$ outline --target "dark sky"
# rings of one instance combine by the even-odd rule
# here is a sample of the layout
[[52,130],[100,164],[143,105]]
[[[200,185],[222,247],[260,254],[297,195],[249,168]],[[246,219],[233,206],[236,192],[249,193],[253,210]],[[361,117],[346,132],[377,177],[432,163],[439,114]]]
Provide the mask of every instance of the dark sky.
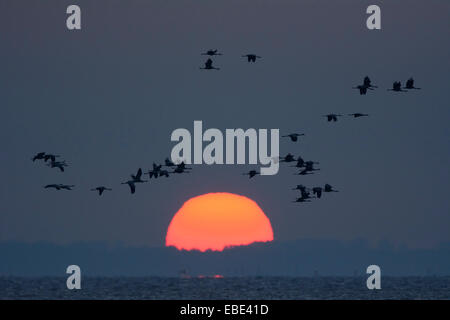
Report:
[[[7,1],[0,1],[0,136],[1,142],[0,241],[47,241],[61,244],[82,241],[122,242],[131,245],[162,246],[169,221],[182,203],[193,196],[209,192],[223,191],[246,195],[258,203],[272,222],[275,239],[284,241],[302,238],[349,240],[361,237],[373,243],[384,240],[413,247],[430,247],[450,240],[450,169],[449,88],[450,54],[450,2],[446,1],[210,1]],[[177,128],[193,129],[193,120],[202,120],[204,128],[279,128],[282,134],[298,131],[307,133],[300,143],[281,141],[280,150],[320,162],[321,173],[304,177],[294,176],[292,168],[282,167],[278,175],[249,179],[241,174],[252,166],[196,166],[191,175],[180,175],[138,186],[135,196],[120,184],[139,167],[149,169],[153,161],[161,162],[171,151],[170,133]],[[297,182],[311,186],[329,183],[341,191],[308,204],[293,204],[296,193],[290,190]],[[41,151],[60,153],[70,165],[65,173],[30,161],[31,155]],[[79,3],[82,10],[82,30],[73,32],[66,30],[66,6]],[[382,10],[382,31],[369,31],[366,27],[366,9],[369,4],[379,4]],[[216,47],[225,54],[214,59],[221,71],[207,72],[198,70],[206,58],[199,53]],[[406,81],[411,75],[422,90],[398,94],[386,91],[394,80]],[[367,74],[380,88],[362,97],[352,88]],[[370,113],[370,117],[358,119],[342,118],[336,123],[328,123],[320,116],[331,112],[346,114],[356,112]],[[48,183],[76,184],[73,192],[57,192],[41,188]],[[99,197],[88,189],[101,184],[114,188],[112,192]],[[255,64],[247,64],[240,56],[247,53],[257,53],[264,58]]]

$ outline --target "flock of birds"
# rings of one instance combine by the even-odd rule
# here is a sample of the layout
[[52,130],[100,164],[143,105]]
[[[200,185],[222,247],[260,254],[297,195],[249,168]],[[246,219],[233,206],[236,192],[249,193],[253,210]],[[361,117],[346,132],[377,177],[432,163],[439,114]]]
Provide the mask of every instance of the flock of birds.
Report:
[[[392,88],[386,90],[389,90],[387,91],[402,92],[408,92],[408,90],[419,90],[422,88],[415,87],[414,84],[414,80],[411,76],[406,82],[406,86],[404,87],[403,88],[400,81],[394,81]],[[357,89],[358,89],[360,93],[360,95],[365,95],[367,92],[367,90],[373,90],[379,87],[372,84],[370,79],[367,75],[363,80],[363,84],[362,84],[352,88]]]
[[[221,69],[213,66],[213,61],[211,57],[216,56],[221,56],[224,54],[220,53],[219,53],[217,49],[210,49],[200,55],[206,55],[210,57],[206,60],[203,67],[200,67],[200,69],[205,70],[219,70]],[[241,56],[248,59],[246,60],[249,62],[256,62],[257,59],[261,59],[262,57],[255,54],[246,54]]]
[[[333,186],[327,183],[323,187],[317,186],[309,188],[301,184],[296,186],[293,190],[297,190],[300,191],[300,197],[297,197],[293,202],[297,203],[310,202],[312,198],[320,199],[323,193],[338,192]],[[311,175],[320,170],[314,166],[319,163],[311,160],[305,161],[302,157],[298,156],[296,159],[293,154],[289,153],[284,157],[277,159],[278,161],[287,163],[296,162],[295,166],[290,166],[301,170],[294,175]],[[400,81],[394,81],[392,89],[387,89],[388,91],[401,92],[406,92],[413,89],[418,90],[422,88],[414,87],[414,78],[409,78],[406,82],[406,86],[402,88]],[[359,89],[360,95],[365,95],[368,90],[375,90],[378,86],[373,85],[370,78],[367,75],[363,80],[363,84],[353,87],[355,89]],[[297,142],[301,136],[306,135],[303,133],[291,133],[286,135],[282,135],[283,138],[288,138],[293,142]],[[330,113],[322,116],[327,118],[327,122],[337,122],[339,117],[344,116],[341,114]],[[352,113],[347,115],[354,118],[366,117],[370,115],[363,113]],[[252,178],[260,173],[255,170],[251,170],[244,174]]]
[[[299,172],[293,174],[296,175],[307,175],[314,174],[315,171],[319,171],[320,169],[315,167],[315,165],[320,163],[315,161],[309,160],[305,161],[300,155],[296,158],[293,154],[289,153],[285,156],[277,159],[276,160],[282,163],[296,163],[290,167],[293,167],[299,169]],[[301,184],[296,186],[293,190],[300,190],[300,197],[297,197],[294,202],[311,202],[311,198],[316,198],[320,199],[323,192],[327,193],[332,192],[339,192],[336,190],[328,183],[323,186],[325,187],[317,186],[309,188]],[[283,135],[282,137],[288,137],[294,142],[298,141],[298,137],[305,135],[303,134],[296,133],[292,133],[287,135]],[[255,170],[251,170],[243,175],[248,175],[250,179],[261,173]]]
[[[153,168],[144,173],[140,167],[136,173],[129,176],[132,178],[120,184],[128,185],[132,194],[136,192],[136,184],[148,182],[149,180],[142,180],[143,174],[150,178],[167,177],[172,174],[189,173],[192,168],[187,168],[184,161],[176,164],[166,157],[164,165],[153,163]],[[314,167],[320,163],[310,160],[305,161],[301,156],[296,157],[290,153],[285,156],[274,159],[282,163],[296,163],[292,167],[300,170],[294,175],[310,175],[321,169]],[[309,188],[301,184],[292,189],[300,192],[300,197],[297,197],[294,202],[310,202],[312,198],[321,198],[323,193],[338,192],[328,183],[323,186],[316,186]],[[39,152],[32,158],[33,162],[37,160],[43,160],[50,168],[58,168],[62,173],[68,165],[65,160],[57,161],[60,156],[51,153]],[[406,92],[409,90],[419,90],[422,88],[414,87],[414,78],[409,78],[406,82],[406,86],[403,88],[400,81],[395,81],[392,86],[388,91],[401,92]],[[211,49],[201,54],[209,57],[200,69],[207,70],[220,70],[220,68],[214,67],[211,57],[224,55],[216,49]],[[370,90],[375,90],[379,86],[373,85],[370,78],[367,76],[363,79],[363,83],[352,88],[359,90],[360,95],[365,95]],[[61,184],[49,184],[43,187],[47,189],[52,188],[56,190],[71,190],[76,186]],[[288,138],[293,142],[297,142],[304,133],[291,133],[281,136],[284,138]],[[113,189],[105,186],[98,186],[89,190],[97,192],[100,197],[106,191],[110,191]],[[335,122],[343,115],[331,113],[324,115],[328,122]],[[254,54],[241,55],[246,58],[248,62],[255,62],[263,57]],[[257,170],[251,170],[243,174],[252,178],[260,174]],[[347,115],[354,118],[366,117],[370,115],[363,113],[352,113]]]
[[[157,179],[159,177],[169,177],[170,174],[175,173],[179,174],[184,173],[189,173],[192,168],[186,167],[185,163],[183,162],[176,164],[166,157],[164,165],[160,164],[160,165],[153,163],[153,169],[143,174],[148,175],[149,179],[153,178]],[[55,160],[61,156],[44,152],[38,152],[32,159],[33,163],[37,160],[43,160],[50,168],[59,168],[61,172],[64,172],[64,168],[69,165],[64,161],[57,161]],[[142,180],[143,172],[141,168],[139,168],[136,173],[129,176],[132,178],[120,184],[128,185],[132,194],[134,194],[136,190],[136,184],[148,182],[149,180]],[[49,184],[44,186],[45,189],[66,190],[72,190],[76,185],[56,184]],[[94,191],[100,196],[106,191],[112,191],[112,188],[104,186],[98,186],[89,190]],[[163,166],[172,169],[172,171],[163,168]]]

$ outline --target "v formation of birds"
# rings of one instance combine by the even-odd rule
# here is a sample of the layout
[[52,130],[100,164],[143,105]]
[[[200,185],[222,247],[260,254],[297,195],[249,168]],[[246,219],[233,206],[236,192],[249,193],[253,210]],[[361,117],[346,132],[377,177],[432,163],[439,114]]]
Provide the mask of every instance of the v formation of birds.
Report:
[[[140,167],[135,174],[131,174],[129,179],[120,184],[127,185],[133,195],[136,191],[136,184],[148,182],[149,180],[142,180],[143,174],[148,175],[149,179],[153,178],[164,177],[168,178],[172,174],[190,173],[192,168],[186,167],[185,162],[177,163],[173,163],[169,158],[165,158],[164,165],[153,163],[153,168],[144,174]],[[292,189],[300,192],[300,197],[298,197],[292,202],[299,203],[310,202],[314,198],[320,199],[323,193],[338,192],[334,187],[329,184],[322,186],[307,187],[301,184]],[[299,173],[293,173],[296,175],[309,175],[321,170],[314,166],[320,163],[310,160],[305,161],[301,156],[296,157],[289,152],[286,156],[275,159],[281,163],[295,163],[292,167],[299,169]],[[68,165],[65,160],[56,160],[61,156],[50,153],[38,152],[32,159],[32,161],[41,160],[52,168],[58,168],[62,173]],[[408,90],[420,90],[421,88],[415,87],[413,78],[409,78],[403,88],[400,81],[396,81],[392,84],[392,88],[388,88],[387,91],[400,92],[408,92]],[[224,55],[216,49],[211,49],[201,54],[209,57],[200,69],[205,70],[220,70],[220,68],[213,66],[213,61],[211,57]],[[360,95],[365,95],[370,91],[377,89],[379,86],[373,85],[370,78],[367,76],[363,79],[363,83],[352,88],[359,90]],[[64,184],[48,184],[43,187],[47,189],[64,190],[71,190],[76,186]],[[289,138],[291,142],[297,142],[305,133],[290,133],[282,136],[282,138]],[[337,122],[339,117],[345,116],[341,114],[330,113],[322,116],[329,122]],[[246,58],[248,62],[254,63],[263,57],[254,54],[246,54],[241,56]],[[105,191],[110,191],[113,189],[105,186],[98,186],[89,190],[97,192],[100,197]],[[346,116],[355,118],[366,117],[370,115],[363,113],[353,113]],[[252,178],[260,174],[257,170],[251,170],[244,174]]]

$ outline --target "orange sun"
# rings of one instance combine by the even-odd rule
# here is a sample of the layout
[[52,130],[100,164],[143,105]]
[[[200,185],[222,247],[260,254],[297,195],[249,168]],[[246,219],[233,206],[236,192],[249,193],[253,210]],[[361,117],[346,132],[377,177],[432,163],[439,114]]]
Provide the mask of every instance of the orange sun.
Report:
[[246,197],[229,193],[210,193],[194,197],[185,202],[175,215],[169,225],[166,237],[166,246],[173,246],[180,250],[190,250],[195,249],[203,252],[207,250],[221,251],[227,247],[243,245],[248,245],[254,242],[265,242],[273,240],[273,233],[270,221],[259,206],[252,200]]

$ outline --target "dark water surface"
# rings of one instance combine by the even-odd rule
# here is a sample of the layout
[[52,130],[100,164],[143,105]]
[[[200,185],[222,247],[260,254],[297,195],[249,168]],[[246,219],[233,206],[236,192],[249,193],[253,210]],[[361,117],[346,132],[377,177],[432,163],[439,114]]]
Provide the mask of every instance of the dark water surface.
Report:
[[0,299],[450,299],[450,277],[383,277],[381,283],[382,290],[368,290],[366,286],[366,278],[359,277],[234,277],[217,279],[211,278],[192,278],[188,279],[155,277],[132,278],[128,277],[82,277],[81,290],[67,290],[65,277],[58,277],[22,278],[18,277],[0,277]]

